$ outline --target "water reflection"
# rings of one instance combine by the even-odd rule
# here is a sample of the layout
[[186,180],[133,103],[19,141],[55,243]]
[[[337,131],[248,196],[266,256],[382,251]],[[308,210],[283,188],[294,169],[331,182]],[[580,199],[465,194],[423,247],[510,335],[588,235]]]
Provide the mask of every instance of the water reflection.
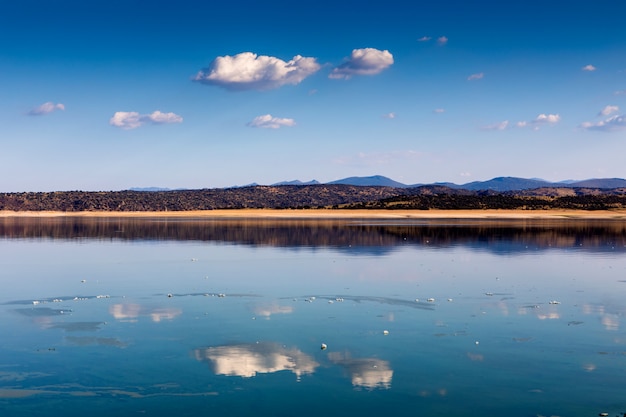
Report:
[[73,345],[80,346],[88,346],[92,345],[107,346],[114,347],[123,348],[128,345],[116,338],[108,337],[74,337],[66,337],[65,340],[69,343]]
[[312,357],[295,348],[287,348],[274,343],[262,342],[252,344],[227,345],[193,350],[196,360],[209,362],[215,375],[236,376],[247,378],[253,377],[260,373],[271,373],[288,370],[295,374],[298,380],[304,375],[313,373],[319,365]]
[[276,304],[271,304],[269,305],[258,305],[253,308],[254,313],[258,316],[269,319],[272,315],[279,314],[291,314],[294,310],[293,306],[283,306]]
[[607,331],[615,331],[619,330],[620,326],[620,315],[626,314],[626,309],[620,312],[614,311],[607,311],[606,306],[602,305],[597,305],[585,304],[583,307],[583,313],[588,315],[592,314],[596,314],[600,316],[601,323]]
[[125,304],[114,304],[109,307],[109,312],[115,319],[120,321],[135,322],[141,316],[148,316],[152,321],[157,323],[163,320],[172,320],[181,315],[183,310],[176,308],[147,308],[138,304],[130,303]]
[[[148,220],[79,220],[73,228],[65,219],[32,227],[18,222],[0,236],[0,280],[4,289],[0,303],[0,334],[0,399],[3,417],[35,415],[194,415],[205,413],[234,416],[346,413],[369,415],[382,413],[468,416],[481,415],[596,415],[603,410],[614,416],[626,409],[623,393],[626,336],[620,322],[625,315],[626,257],[611,245],[623,238],[622,225],[578,222],[569,225],[527,224],[508,225],[327,222],[231,222]],[[282,343],[235,343],[256,340],[278,340]],[[353,256],[368,253],[388,256]],[[329,346],[319,351],[321,340]]]
[[338,352],[331,352],[327,355],[331,361],[345,369],[351,376],[352,386],[363,388],[370,390],[377,389],[387,389],[391,388],[391,383],[393,375],[393,371],[387,361],[375,358],[352,358],[349,354],[345,354]]
[[395,249],[409,245],[436,248],[459,246],[501,254],[507,254],[556,248],[600,252],[626,252],[626,222],[618,220],[553,219],[485,220],[391,220],[387,221],[341,220],[204,219],[158,218],[143,219],[123,218],[75,218],[69,217],[45,218],[7,217],[0,219],[0,238],[19,239],[77,239],[198,241],[247,245],[297,248],[302,247],[329,247],[347,251],[352,254],[384,255]]

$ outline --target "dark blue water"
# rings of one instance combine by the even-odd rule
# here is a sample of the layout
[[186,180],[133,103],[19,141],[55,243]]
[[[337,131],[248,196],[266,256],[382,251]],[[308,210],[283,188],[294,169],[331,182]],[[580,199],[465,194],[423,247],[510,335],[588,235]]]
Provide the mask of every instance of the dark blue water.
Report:
[[[605,230],[587,226],[528,230],[492,228],[454,230],[428,225],[377,225],[368,229],[349,223],[329,226],[229,224],[173,223],[164,232],[162,223],[116,224],[117,233],[102,225],[69,224],[5,224],[0,244],[0,416],[252,415],[271,416],[347,415],[514,416],[595,416],[605,411],[612,417],[626,412],[626,253],[621,244],[622,224]],[[133,227],[133,236],[119,236],[123,227]]]

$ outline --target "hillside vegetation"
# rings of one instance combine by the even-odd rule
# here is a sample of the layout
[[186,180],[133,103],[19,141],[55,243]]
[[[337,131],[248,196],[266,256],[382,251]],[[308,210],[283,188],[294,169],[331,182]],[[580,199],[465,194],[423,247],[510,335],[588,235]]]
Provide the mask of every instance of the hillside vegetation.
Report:
[[138,191],[85,192],[81,191],[5,193],[0,193],[0,210],[23,211],[60,211],[64,212],[103,211],[117,212],[150,211],[154,212],[229,209],[258,208],[289,209],[317,208],[322,209],[414,209],[418,210],[439,209],[522,209],[526,210],[547,209],[570,209],[597,210],[626,208],[626,188],[607,189],[585,188],[565,188],[551,187],[528,190],[500,192],[492,191],[473,191],[442,186],[425,186],[410,188],[400,188],[380,186],[360,186],[336,184],[312,185],[253,186],[237,188],[146,192]]

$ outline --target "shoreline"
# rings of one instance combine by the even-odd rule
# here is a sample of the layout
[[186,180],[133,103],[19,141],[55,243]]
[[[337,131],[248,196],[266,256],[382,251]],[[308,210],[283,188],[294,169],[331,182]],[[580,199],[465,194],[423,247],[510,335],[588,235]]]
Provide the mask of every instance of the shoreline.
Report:
[[436,219],[483,220],[492,219],[501,220],[552,219],[619,220],[626,221],[626,209],[589,211],[583,210],[498,210],[494,209],[478,210],[352,210],[330,209],[233,209],[229,210],[180,211],[166,212],[113,212],[95,211],[91,212],[17,211],[0,211],[0,218],[20,218],[90,217],[123,218],[189,218],[212,219],[315,219],[385,219],[394,220],[407,219],[422,220]]

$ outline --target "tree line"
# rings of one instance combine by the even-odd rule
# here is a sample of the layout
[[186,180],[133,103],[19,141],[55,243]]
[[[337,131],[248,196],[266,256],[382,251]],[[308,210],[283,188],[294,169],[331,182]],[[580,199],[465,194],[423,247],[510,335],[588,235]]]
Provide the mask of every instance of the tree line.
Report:
[[251,208],[292,209],[406,209],[417,210],[444,209],[448,210],[513,209],[529,210],[562,209],[601,210],[626,208],[626,189],[604,190],[598,189],[562,190],[528,190],[516,192],[473,191],[453,189],[440,186],[427,186],[411,188],[399,188],[378,186],[326,185],[311,185],[257,186],[234,188],[146,192],[142,191],[104,191],[96,192],[76,191],[0,193],[0,210],[82,212],[89,211],[128,212],[143,211],[156,212]]

